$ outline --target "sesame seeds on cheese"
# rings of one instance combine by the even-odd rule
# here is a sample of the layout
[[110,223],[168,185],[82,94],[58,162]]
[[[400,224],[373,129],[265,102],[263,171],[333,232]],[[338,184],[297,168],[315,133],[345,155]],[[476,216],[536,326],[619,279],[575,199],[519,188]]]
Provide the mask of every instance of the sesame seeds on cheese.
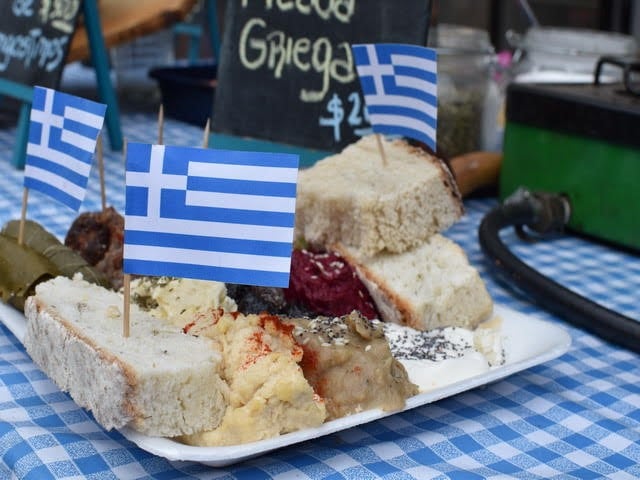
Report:
[[385,334],[389,342],[392,353],[399,359],[414,360],[427,360],[436,362],[451,358],[456,358],[460,357],[473,347],[473,332],[464,328],[452,327],[427,331],[420,331],[390,323],[384,323]]

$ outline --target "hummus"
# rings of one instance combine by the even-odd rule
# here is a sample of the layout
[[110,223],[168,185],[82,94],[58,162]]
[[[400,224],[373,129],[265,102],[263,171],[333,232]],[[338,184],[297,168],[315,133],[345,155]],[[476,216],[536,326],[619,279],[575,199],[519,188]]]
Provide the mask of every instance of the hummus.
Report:
[[326,411],[324,402],[315,392],[305,378],[299,364],[304,352],[291,336],[293,327],[282,324],[278,317],[266,314],[254,315],[231,314],[218,310],[198,315],[195,321],[185,327],[187,333],[210,337],[219,343],[224,357],[223,377],[230,386],[229,405],[219,427],[214,430],[183,436],[179,440],[190,445],[207,446],[234,445],[268,438],[305,428],[317,427],[325,421]]

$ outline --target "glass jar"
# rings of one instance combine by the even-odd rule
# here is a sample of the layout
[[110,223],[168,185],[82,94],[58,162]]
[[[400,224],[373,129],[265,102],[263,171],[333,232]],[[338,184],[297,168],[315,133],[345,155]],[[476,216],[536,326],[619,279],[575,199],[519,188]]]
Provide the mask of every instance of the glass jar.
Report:
[[438,100],[437,145],[438,154],[447,159],[461,154],[484,149],[491,143],[497,129],[496,122],[499,106],[499,90],[492,79],[496,58],[495,51],[490,42],[488,33],[483,30],[458,25],[440,24],[430,32],[429,45],[437,49],[438,61]]
[[[517,62],[515,66],[515,81],[522,82],[549,83],[593,83],[596,64],[599,58],[606,55],[615,56],[632,56],[637,54],[638,50],[637,42],[633,36],[617,33],[586,29],[551,27],[531,27],[524,35],[511,31],[507,32],[507,39],[511,46],[515,48],[514,58]],[[601,81],[611,82],[620,80],[620,70],[613,68],[604,69]]]

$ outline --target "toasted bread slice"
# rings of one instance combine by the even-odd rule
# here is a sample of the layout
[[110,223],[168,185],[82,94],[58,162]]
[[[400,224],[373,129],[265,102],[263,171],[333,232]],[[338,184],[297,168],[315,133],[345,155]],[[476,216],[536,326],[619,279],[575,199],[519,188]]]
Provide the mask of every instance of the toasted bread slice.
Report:
[[443,161],[402,140],[381,140],[385,161],[381,156],[375,136],[368,136],[349,146],[340,153],[321,160],[311,167],[300,171],[297,190],[296,221],[296,236],[315,246],[330,248],[333,244],[340,243],[359,250],[362,255],[371,256],[383,251],[400,253],[419,245],[432,235],[443,231],[457,221],[463,213],[461,197],[453,177]]

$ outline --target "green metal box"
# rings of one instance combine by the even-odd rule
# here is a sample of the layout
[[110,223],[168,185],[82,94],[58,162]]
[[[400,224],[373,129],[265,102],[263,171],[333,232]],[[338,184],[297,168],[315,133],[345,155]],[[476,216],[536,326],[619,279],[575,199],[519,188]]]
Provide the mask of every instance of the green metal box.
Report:
[[521,186],[534,190],[566,194],[570,201],[572,212],[568,228],[622,246],[640,250],[640,98],[629,91],[621,84],[513,84],[508,87],[506,101],[506,121],[504,137],[504,155],[500,178],[500,195],[503,199]]

